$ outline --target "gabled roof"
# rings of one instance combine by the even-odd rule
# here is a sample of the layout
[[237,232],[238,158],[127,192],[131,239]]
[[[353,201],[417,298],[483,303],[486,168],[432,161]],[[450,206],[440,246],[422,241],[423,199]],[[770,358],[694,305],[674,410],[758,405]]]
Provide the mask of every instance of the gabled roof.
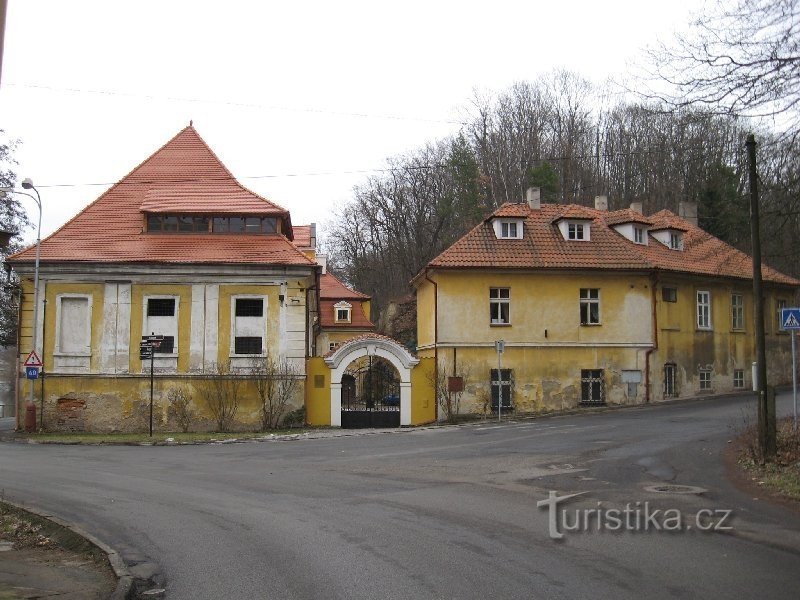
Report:
[[[315,264],[291,243],[291,223],[288,211],[248,190],[239,184],[191,125],[184,129],[112,187],[54,233],[41,242],[41,262],[142,263],[209,263],[307,265]],[[144,233],[144,217],[147,212],[176,212],[202,214],[258,214],[276,217],[282,221],[284,234],[219,234]],[[34,261],[34,248],[28,248],[8,258],[12,262]]]
[[653,221],[649,218],[638,212],[629,208],[615,211],[609,212],[604,216],[605,223],[610,226],[631,223],[641,224],[650,226],[653,225]]
[[351,319],[350,323],[336,322],[335,315],[335,305],[341,301],[335,300],[320,300],[320,323],[323,328],[328,329],[347,329],[370,330],[374,329],[375,325],[368,319],[360,302],[351,303],[351,310],[350,308]]
[[[684,231],[682,250],[672,250],[659,243],[646,245],[636,244],[617,233],[604,219],[611,213],[590,208],[545,204],[538,210],[532,209],[526,204],[515,204],[513,210],[514,214],[525,214],[522,239],[497,239],[490,222],[493,217],[513,212],[509,205],[505,205],[457,241],[428,264],[430,268],[526,269],[545,269],[658,270],[742,279],[751,279],[752,265],[750,257],[667,210],[662,210],[649,218],[655,228],[668,228]],[[570,215],[584,215],[592,220],[592,235],[590,241],[565,240],[555,224],[560,218],[575,218]],[[800,281],[763,265],[762,271],[765,281],[795,286],[800,285]]]
[[320,298],[336,300],[344,299],[369,300],[370,296],[353,290],[344,285],[343,283],[330,273],[326,273],[320,276]]

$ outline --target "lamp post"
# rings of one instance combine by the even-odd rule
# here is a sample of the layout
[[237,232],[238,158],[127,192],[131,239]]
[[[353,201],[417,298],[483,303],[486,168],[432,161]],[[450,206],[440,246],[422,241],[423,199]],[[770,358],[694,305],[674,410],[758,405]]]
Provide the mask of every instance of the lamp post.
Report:
[[[33,199],[36,203],[39,210],[37,233],[35,262],[34,273],[34,294],[33,317],[32,340],[32,351],[36,352],[38,333],[38,316],[39,294],[39,271],[41,232],[42,210],[41,197],[30,178],[26,178],[20,183],[24,190],[33,190],[35,196],[32,194],[15,190],[11,187],[0,187],[0,191],[18,194],[27,196]],[[34,404],[34,384],[31,380],[29,391],[29,404]]]

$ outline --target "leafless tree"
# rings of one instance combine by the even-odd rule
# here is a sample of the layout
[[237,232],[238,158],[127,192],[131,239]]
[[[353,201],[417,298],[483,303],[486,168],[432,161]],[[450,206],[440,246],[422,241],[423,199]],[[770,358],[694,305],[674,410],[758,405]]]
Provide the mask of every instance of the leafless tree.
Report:
[[[788,125],[780,128],[793,138],[797,136],[800,117],[797,110],[800,102],[800,0],[737,0],[731,3],[719,0],[694,21],[689,31],[650,50],[646,70],[650,85],[646,95],[664,101],[674,107],[700,106],[709,111],[749,117],[774,117]],[[665,83],[669,86],[663,92],[658,89]]]
[[243,381],[238,370],[231,365],[230,361],[223,363],[215,363],[210,367],[207,377],[198,382],[199,392],[216,423],[218,432],[225,432],[230,431],[238,411],[241,398],[241,390]]
[[187,433],[191,427],[196,415],[192,405],[192,396],[182,387],[170,388],[167,395],[168,403],[168,410],[172,415],[179,426],[182,432]]
[[434,385],[438,405],[446,421],[450,423],[455,423],[460,412],[461,400],[463,396],[465,388],[463,387],[458,391],[450,391],[449,381],[451,377],[460,377],[465,385],[468,380],[471,373],[469,366],[461,365],[454,375],[452,366],[445,360],[441,360],[436,371],[430,374],[431,380]]
[[294,398],[300,386],[300,373],[296,366],[284,357],[276,358],[269,353],[262,357],[254,357],[250,373],[255,384],[261,407],[261,420],[262,430],[273,429],[277,428],[286,410]]

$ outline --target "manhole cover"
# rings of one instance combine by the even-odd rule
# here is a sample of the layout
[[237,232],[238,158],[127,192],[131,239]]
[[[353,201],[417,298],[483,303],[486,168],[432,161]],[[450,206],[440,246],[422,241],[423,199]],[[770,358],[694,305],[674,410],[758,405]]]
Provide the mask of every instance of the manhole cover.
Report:
[[661,484],[657,485],[646,486],[643,490],[651,492],[674,494],[701,494],[706,492],[706,489],[696,486],[669,484]]

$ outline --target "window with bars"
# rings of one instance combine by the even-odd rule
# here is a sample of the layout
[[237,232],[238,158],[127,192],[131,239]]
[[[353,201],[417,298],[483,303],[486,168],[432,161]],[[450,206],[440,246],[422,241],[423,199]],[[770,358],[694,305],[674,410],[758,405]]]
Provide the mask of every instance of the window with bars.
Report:
[[235,316],[240,317],[263,317],[263,306],[264,304],[262,299],[239,298],[236,299],[235,312]]
[[603,369],[586,369],[581,371],[581,404],[601,404],[605,403]]
[[699,372],[699,386],[700,390],[706,391],[712,389],[712,374],[711,370],[707,369],[701,369]]
[[245,355],[262,354],[262,338],[257,336],[236,336],[234,352],[236,354]]
[[502,390],[502,410],[510,410],[513,406],[513,371],[510,369],[491,369],[490,375],[491,379],[491,392],[492,410],[497,412]]
[[600,324],[600,301],[598,288],[580,288],[580,321],[581,325],[596,325]]
[[735,369],[733,376],[733,387],[737,389],[743,389],[745,386],[744,373],[744,369]]
[[490,288],[490,324],[495,325],[505,325],[510,324],[510,288]]

